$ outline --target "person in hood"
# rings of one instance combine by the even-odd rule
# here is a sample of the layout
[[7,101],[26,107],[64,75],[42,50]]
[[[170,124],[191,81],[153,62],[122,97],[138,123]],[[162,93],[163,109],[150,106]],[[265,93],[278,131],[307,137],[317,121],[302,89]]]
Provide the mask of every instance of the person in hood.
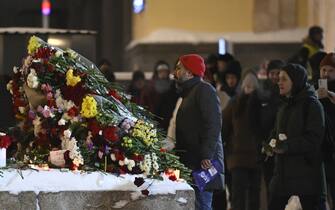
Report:
[[241,77],[242,68],[241,68],[240,62],[235,60],[230,62],[226,65],[226,68],[223,74],[220,75],[220,82],[221,83],[217,84],[217,90],[223,91],[230,97],[234,97],[238,92],[238,88]]
[[162,114],[163,113],[158,113],[158,110],[164,111],[159,107],[161,104],[162,96],[168,92],[171,88],[172,81],[170,78],[170,67],[167,62],[163,61],[158,61],[155,65],[152,79],[142,95],[142,101],[145,107],[147,107],[149,111],[153,113],[158,116]]
[[[203,169],[209,169],[212,165],[211,160],[218,160],[223,169],[223,150],[221,135],[221,126],[222,128],[220,103],[214,87],[202,79],[205,73],[205,64],[203,58],[196,54],[190,54],[181,56],[175,70],[175,77],[177,81],[178,90],[182,98],[182,101],[178,110],[176,118],[176,149],[177,153],[180,157],[180,161],[192,170]],[[213,190],[223,189],[224,185],[224,176],[222,170],[216,178],[207,184],[205,191],[200,191],[196,186],[194,187],[196,198],[196,210],[212,210],[212,202]]]
[[329,53],[324,57],[320,63],[320,79],[326,79],[328,84],[327,83],[328,89],[319,88],[319,86],[317,91],[319,99],[322,104],[325,111],[326,127],[326,134],[324,137],[324,141],[322,149],[323,156],[323,160],[325,165],[326,179],[327,184],[330,190],[330,199],[332,200],[333,208],[334,210],[335,198],[335,138],[335,106],[334,102],[335,82],[335,53]]
[[277,114],[275,126],[270,136],[269,147],[274,156],[275,160],[274,174],[270,184],[270,194],[269,209],[274,210],[283,210],[288,202],[289,198],[293,195],[298,195],[303,210],[317,210],[320,201],[322,177],[321,158],[321,146],[323,139],[325,127],[324,112],[321,104],[317,98],[314,89],[307,84],[307,76],[306,69],[302,66],[298,64],[288,64],[281,69],[279,77],[279,90],[284,102]]

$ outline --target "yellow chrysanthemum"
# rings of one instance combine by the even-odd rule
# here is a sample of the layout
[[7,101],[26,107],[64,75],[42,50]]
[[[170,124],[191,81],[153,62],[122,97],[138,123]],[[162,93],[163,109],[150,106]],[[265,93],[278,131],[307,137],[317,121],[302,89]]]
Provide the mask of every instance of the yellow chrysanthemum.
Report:
[[81,78],[78,76],[74,76],[73,73],[73,69],[69,69],[66,74],[66,84],[69,86],[74,86],[81,81]]
[[81,115],[86,118],[90,118],[94,117],[98,114],[97,107],[97,103],[94,98],[90,96],[86,96],[83,100],[81,110]]
[[38,41],[38,40],[36,36],[32,36],[29,40],[29,43],[27,49],[29,54],[34,53],[41,45]]

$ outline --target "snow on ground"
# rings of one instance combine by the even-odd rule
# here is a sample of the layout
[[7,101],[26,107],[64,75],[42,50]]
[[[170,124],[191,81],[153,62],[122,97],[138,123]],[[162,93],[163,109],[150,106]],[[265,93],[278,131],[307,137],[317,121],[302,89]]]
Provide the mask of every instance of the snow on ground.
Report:
[[[178,190],[193,190],[190,185],[182,181],[178,182],[174,182],[165,178],[164,181],[145,179],[146,183],[140,188],[136,187],[133,183],[134,179],[139,176],[131,175],[126,175],[116,176],[111,174],[107,174],[99,172],[93,172],[89,173],[85,172],[73,171],[63,172],[57,169],[51,169],[48,171],[22,170],[22,178],[16,169],[9,169],[7,170],[3,170],[3,177],[0,177],[0,191],[8,191],[14,194],[17,194],[23,191],[33,191],[37,194],[42,191],[47,192],[74,191],[138,191],[151,184],[152,184],[149,188],[150,195],[159,194],[173,194]],[[134,199],[137,197],[134,193]]]

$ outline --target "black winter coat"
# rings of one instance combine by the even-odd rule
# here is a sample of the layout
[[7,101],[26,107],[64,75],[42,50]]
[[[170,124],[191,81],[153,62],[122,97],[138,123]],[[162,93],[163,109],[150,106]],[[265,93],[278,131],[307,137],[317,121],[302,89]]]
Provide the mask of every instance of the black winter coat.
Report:
[[275,155],[275,164],[274,175],[271,181],[270,188],[270,193],[277,195],[313,195],[320,194],[321,190],[321,144],[323,140],[324,130],[325,126],[323,109],[315,94],[314,88],[307,87],[294,97],[286,100],[284,104],[279,109],[276,120],[276,124],[271,136],[271,138],[278,139],[279,134],[285,134],[287,137],[288,150],[283,154],[279,154]]
[[[176,149],[181,160],[185,165],[193,170],[201,168],[200,164],[203,159],[216,159],[220,161],[223,167],[223,149],[221,135],[221,113],[220,102],[216,93],[216,90],[208,83],[197,77],[194,78],[183,83],[181,87],[181,95],[183,99],[178,111],[176,119]],[[207,190],[223,189],[224,183],[223,170],[219,176],[209,184]]]

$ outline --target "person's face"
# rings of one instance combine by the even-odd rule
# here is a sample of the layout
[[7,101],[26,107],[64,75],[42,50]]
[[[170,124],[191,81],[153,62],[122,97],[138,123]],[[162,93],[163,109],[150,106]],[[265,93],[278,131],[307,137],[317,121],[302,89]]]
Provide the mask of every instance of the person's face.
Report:
[[217,61],[218,69],[219,72],[223,72],[226,66],[226,62],[222,61]]
[[314,39],[317,41],[320,41],[320,43],[323,39],[323,34],[322,33],[318,33],[314,35]]
[[243,90],[246,95],[251,94],[255,89],[254,85],[250,84],[248,84],[244,86]]
[[176,66],[176,68],[174,72],[174,76],[177,81],[179,82],[183,82],[188,80],[192,78],[193,77],[191,73],[187,70],[186,69],[182,64],[180,61],[179,61]]
[[237,79],[236,75],[232,74],[227,74],[225,79],[226,81],[227,86],[230,88],[234,88],[236,87],[238,82],[238,77]]
[[327,65],[323,66],[322,66],[320,70],[320,78],[323,79],[328,79],[326,80],[331,81],[335,80],[335,68],[331,66]]
[[275,69],[271,70],[268,74],[268,79],[274,84],[278,84],[279,80],[279,77],[280,69]]
[[278,84],[280,92],[280,95],[287,96],[289,96],[291,93],[292,88],[293,84],[292,80],[290,78],[286,72],[284,71],[280,71],[279,76],[279,80]]
[[169,75],[170,73],[169,69],[162,69],[164,70],[159,70],[158,73],[158,78],[163,80],[164,79],[169,79]]
[[135,88],[140,90],[144,88],[145,84],[145,80],[141,79],[137,80],[136,80],[134,84]]

